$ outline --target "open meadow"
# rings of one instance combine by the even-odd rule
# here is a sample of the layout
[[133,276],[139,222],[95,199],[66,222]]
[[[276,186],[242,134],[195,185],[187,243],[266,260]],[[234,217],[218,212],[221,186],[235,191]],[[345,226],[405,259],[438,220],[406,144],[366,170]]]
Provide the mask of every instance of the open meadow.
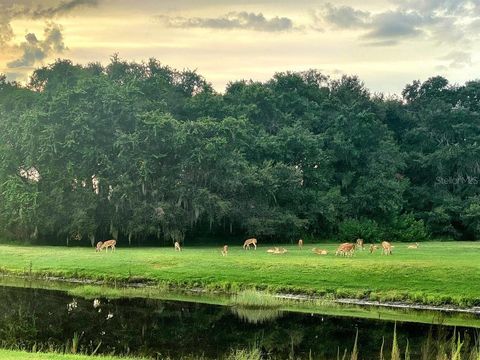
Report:
[[[391,256],[382,255],[380,249],[371,255],[368,250],[359,250],[351,257],[334,256],[337,244],[306,244],[302,251],[297,246],[286,246],[287,253],[278,255],[267,253],[269,246],[260,244],[257,250],[243,250],[241,245],[230,245],[228,256],[221,256],[221,247],[185,247],[180,253],[171,248],[117,248],[116,252],[107,252],[96,253],[92,248],[40,247],[0,245],[0,270],[6,274],[41,276],[49,275],[74,279],[87,279],[104,280],[110,283],[119,282],[148,281],[160,284],[166,284],[179,289],[200,288],[233,291],[243,288],[256,288],[279,292],[289,292],[344,297],[366,298],[383,301],[396,300],[430,304],[453,304],[463,306],[480,305],[480,244],[472,242],[429,242],[420,244],[419,249],[407,249],[408,244],[396,243]],[[328,250],[328,255],[316,255],[310,250],[314,247]]]

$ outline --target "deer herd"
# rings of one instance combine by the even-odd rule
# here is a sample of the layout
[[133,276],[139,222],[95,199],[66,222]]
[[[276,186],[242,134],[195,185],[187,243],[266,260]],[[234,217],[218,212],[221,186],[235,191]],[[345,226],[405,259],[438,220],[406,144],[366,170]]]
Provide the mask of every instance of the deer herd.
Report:
[[[340,244],[335,252],[335,256],[339,256],[352,257],[357,249],[365,250],[365,244],[363,239],[358,238],[355,243],[344,243]],[[392,255],[392,250],[394,247],[389,241],[382,241],[381,245],[370,244],[369,249],[370,254],[374,253],[381,246],[383,256],[384,255]],[[116,240],[112,239],[112,240],[101,241],[96,244],[96,252],[101,252],[104,248],[107,253],[110,247],[114,253],[116,246]],[[257,238],[250,238],[244,241],[243,248],[245,250],[249,250],[252,245],[256,251],[257,247]],[[267,253],[276,254],[283,254],[287,253],[287,248],[279,247],[268,248]],[[324,249],[312,248],[312,253],[319,255],[327,255],[328,251]],[[224,245],[220,252],[222,256],[228,256],[228,245]],[[182,248],[179,242],[175,240],[174,245],[174,250],[181,252]],[[419,249],[419,243],[417,242],[407,246],[407,249]],[[301,251],[304,245],[303,239],[298,239],[298,246]]]

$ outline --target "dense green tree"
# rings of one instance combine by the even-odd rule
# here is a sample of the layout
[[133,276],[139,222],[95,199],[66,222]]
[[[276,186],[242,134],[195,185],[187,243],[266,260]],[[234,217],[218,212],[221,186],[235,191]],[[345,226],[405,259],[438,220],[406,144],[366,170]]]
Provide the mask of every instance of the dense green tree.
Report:
[[217,93],[207,81],[193,70],[176,71],[154,59],[141,63],[123,61],[115,54],[107,66],[94,63],[82,67],[64,59],[36,70],[26,87],[0,76],[0,230],[4,236],[36,242],[93,244],[96,240],[113,237],[127,243],[166,243],[202,238],[221,239],[226,236],[256,236],[264,240],[293,241],[301,236],[324,237],[338,236],[346,240],[359,237],[411,241],[423,239],[429,235],[476,239],[480,236],[479,184],[480,126],[480,86],[477,80],[453,87],[441,76],[407,85],[400,99],[371,94],[357,77],[343,77],[335,81],[316,71],[278,73],[268,82],[239,81],[230,83],[224,94]]

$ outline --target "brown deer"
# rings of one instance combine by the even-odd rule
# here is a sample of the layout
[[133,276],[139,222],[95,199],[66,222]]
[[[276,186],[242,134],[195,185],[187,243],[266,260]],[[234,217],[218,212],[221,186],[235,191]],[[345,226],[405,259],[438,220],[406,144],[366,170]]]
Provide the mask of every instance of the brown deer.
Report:
[[418,249],[419,245],[419,243],[417,242],[414,244],[412,244],[407,247],[409,249]]
[[371,254],[377,250],[378,249],[378,245],[371,244],[369,248],[369,250],[370,254]]
[[328,253],[328,251],[323,249],[313,248],[312,251],[313,252],[318,255],[327,255]]
[[179,242],[177,241],[175,241],[174,246],[175,251],[180,251],[182,250]]
[[356,241],[356,244],[357,248],[361,248],[363,250],[365,249],[364,242],[364,240],[360,238],[359,237]]
[[387,242],[388,241],[384,241],[381,243],[382,247],[382,254],[387,255],[392,255],[392,247],[391,243]]
[[253,245],[256,251],[257,245],[257,239],[255,238],[251,238],[246,240],[245,241],[242,248],[250,250],[250,245]]
[[303,245],[304,243],[302,239],[299,239],[298,241],[298,245],[300,249],[303,249]]
[[221,250],[222,256],[227,256],[228,254],[228,245],[224,245],[222,251]]
[[352,256],[355,251],[355,244],[351,243],[343,243],[338,247],[336,252],[335,255],[350,256]]
[[97,243],[96,251],[102,251],[104,248],[107,253],[109,247],[113,250],[111,251],[115,251],[116,245],[116,240],[112,239],[113,240],[109,240],[102,242]]

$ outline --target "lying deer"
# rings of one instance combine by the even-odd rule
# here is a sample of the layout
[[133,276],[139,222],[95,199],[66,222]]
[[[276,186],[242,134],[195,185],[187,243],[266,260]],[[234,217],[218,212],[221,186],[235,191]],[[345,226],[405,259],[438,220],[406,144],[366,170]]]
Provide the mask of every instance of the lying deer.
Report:
[[250,249],[250,245],[253,245],[256,251],[257,245],[257,240],[256,238],[252,238],[250,239],[245,240],[243,247],[245,249]]
[[304,243],[302,239],[299,239],[298,241],[298,245],[300,249],[303,249],[303,245]]
[[104,248],[108,253],[108,247],[112,248],[112,251],[115,251],[116,245],[116,240],[112,239],[113,240],[108,240],[104,242],[101,242],[97,243],[96,250],[98,252],[102,251]]
[[417,242],[414,244],[412,244],[407,247],[409,249],[417,249],[419,247],[419,243]]
[[313,252],[318,255],[327,255],[328,253],[328,251],[323,249],[313,248],[312,251]]
[[177,241],[175,241],[174,246],[175,251],[181,251],[181,247],[179,242]]
[[390,242],[384,241],[381,243],[382,247],[382,254],[387,255],[392,255],[392,249],[393,247]]
[[222,251],[221,250],[222,256],[227,256],[228,254],[228,245],[224,245]]
[[280,248],[276,247],[272,249],[268,249],[267,251],[268,253],[277,254],[283,254],[287,252],[287,249],[283,248],[284,247]]

